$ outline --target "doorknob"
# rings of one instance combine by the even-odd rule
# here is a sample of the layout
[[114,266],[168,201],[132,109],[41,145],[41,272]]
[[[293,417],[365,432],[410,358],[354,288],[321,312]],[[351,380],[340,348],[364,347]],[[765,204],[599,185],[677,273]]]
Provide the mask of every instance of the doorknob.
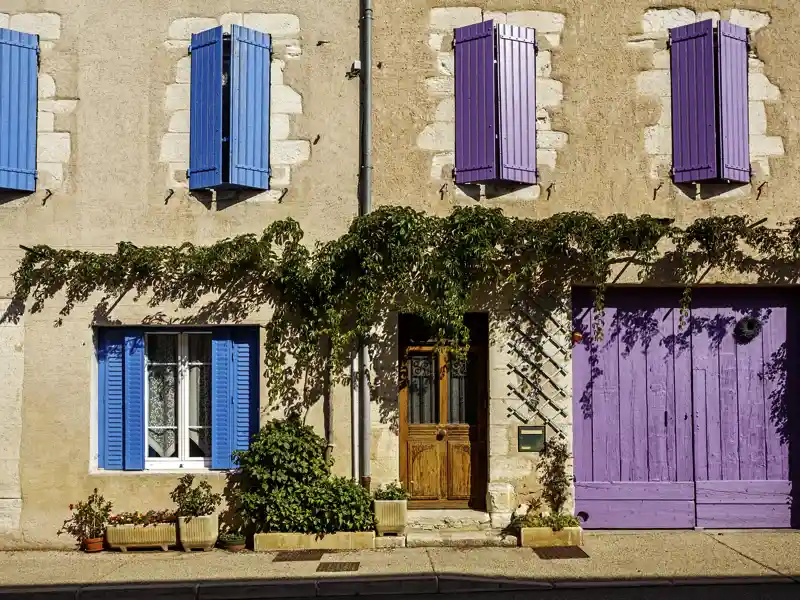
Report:
[[446,430],[444,429],[439,429],[436,434],[437,440],[441,440],[445,438],[446,434]]

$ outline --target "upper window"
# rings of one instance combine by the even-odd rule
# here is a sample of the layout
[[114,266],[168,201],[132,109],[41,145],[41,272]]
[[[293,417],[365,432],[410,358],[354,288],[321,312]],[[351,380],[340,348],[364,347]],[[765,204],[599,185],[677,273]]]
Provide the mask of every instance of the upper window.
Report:
[[230,34],[224,34],[221,26],[192,35],[191,47],[190,154],[189,189],[269,189],[269,128],[271,35],[232,24]]
[[748,79],[748,29],[723,21],[715,28],[711,20],[670,29],[673,165],[672,173],[675,183],[689,183],[709,181],[746,183],[750,181]]
[[232,467],[232,451],[248,448],[250,437],[258,428],[259,412],[257,365],[257,330],[250,328],[214,328],[209,331],[194,330],[177,331],[109,328],[98,330],[99,390],[98,461],[100,468],[121,470],[228,469]]
[[533,184],[537,182],[536,155],[536,34],[533,28],[485,22],[454,29],[455,87],[455,181],[459,184],[494,182]]
[[37,103],[39,40],[38,36],[0,28],[0,190],[35,191],[36,182]]

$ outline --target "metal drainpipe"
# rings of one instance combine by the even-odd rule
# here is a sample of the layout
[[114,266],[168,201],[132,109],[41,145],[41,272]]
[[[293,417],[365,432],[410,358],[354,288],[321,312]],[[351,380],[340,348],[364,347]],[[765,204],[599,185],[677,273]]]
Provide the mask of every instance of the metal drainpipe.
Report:
[[[372,39],[373,9],[372,0],[361,0],[360,39],[360,162],[359,185],[359,217],[371,213],[372,177]],[[361,484],[369,489],[371,482],[371,410],[369,376],[369,349],[363,338],[359,345],[359,369],[360,381],[358,390],[360,403],[360,454]]]

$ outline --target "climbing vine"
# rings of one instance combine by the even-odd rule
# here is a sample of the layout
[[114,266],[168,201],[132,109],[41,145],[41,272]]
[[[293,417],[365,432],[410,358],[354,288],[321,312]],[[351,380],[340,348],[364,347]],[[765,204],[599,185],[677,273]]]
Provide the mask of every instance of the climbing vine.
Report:
[[16,310],[27,305],[32,312],[41,311],[47,300],[63,293],[62,319],[77,305],[97,299],[96,318],[107,318],[117,300],[130,293],[155,308],[169,302],[193,312],[188,322],[237,322],[266,306],[272,314],[265,325],[265,370],[272,399],[287,402],[310,372],[343,373],[359,336],[370,339],[391,310],[417,314],[438,332],[439,340],[465,344],[469,336],[463,314],[476,308],[491,310],[529,298],[564,295],[575,282],[596,287],[595,307],[602,312],[604,291],[618,267],[633,262],[642,281],[684,284],[683,310],[689,306],[691,286],[710,268],[754,274],[762,281],[794,282],[800,244],[800,218],[775,229],[741,216],[704,218],[681,229],[668,220],[647,215],[632,217],[617,214],[604,218],[576,211],[538,220],[505,216],[500,209],[457,208],[447,217],[436,217],[404,207],[386,207],[354,220],[348,231],[336,240],[308,247],[298,222],[288,218],[271,224],[261,235],[245,234],[202,247],[187,243],[179,246],[141,247],[122,241],[113,254],[56,249],[43,244],[27,249],[14,275]]

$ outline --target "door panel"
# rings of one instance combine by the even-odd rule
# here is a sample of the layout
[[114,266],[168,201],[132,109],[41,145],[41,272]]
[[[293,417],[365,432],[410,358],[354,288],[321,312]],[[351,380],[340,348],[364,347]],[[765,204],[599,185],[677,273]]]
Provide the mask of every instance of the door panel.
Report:
[[409,471],[410,479],[407,486],[413,498],[421,500],[436,500],[442,497],[443,488],[442,483],[445,478],[442,469],[442,459],[441,444],[436,441],[432,442],[428,440],[429,436],[420,435],[426,439],[424,441],[412,440],[408,442]]
[[472,450],[467,436],[460,436],[452,429],[448,434],[448,439],[446,445],[447,450],[448,484],[447,497],[451,500],[463,499],[468,501],[472,494],[471,480],[472,466]]

